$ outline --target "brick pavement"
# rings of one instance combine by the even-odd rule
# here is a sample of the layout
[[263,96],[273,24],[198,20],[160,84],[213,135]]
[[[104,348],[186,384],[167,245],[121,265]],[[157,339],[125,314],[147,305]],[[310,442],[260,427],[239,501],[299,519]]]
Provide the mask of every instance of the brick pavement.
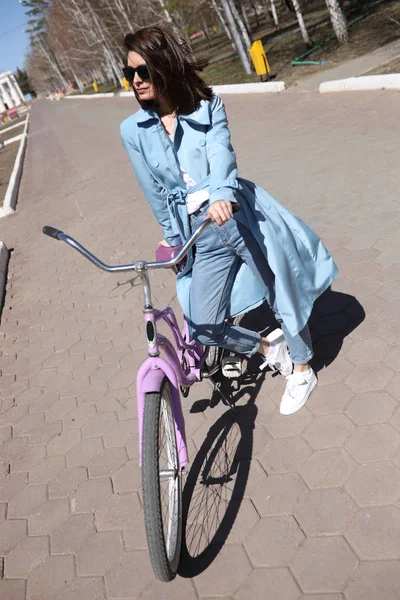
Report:
[[[182,574],[170,586],[155,582],[149,562],[144,534],[136,437],[135,374],[144,353],[140,289],[134,280],[100,273],[78,255],[40,234],[44,223],[61,227],[111,263],[150,256],[160,234],[137,186],[118,137],[118,123],[132,110],[131,100],[35,104],[17,214],[0,222],[0,238],[12,249],[7,294],[1,325],[0,512],[1,600],[117,600],[183,598],[275,598],[281,600],[394,600],[400,596],[400,359],[398,302],[400,297],[399,238],[399,94],[361,94],[338,96],[292,95],[230,98],[227,102],[242,174],[259,182],[316,228],[336,257],[341,273],[330,295],[320,302],[311,320],[320,382],[307,407],[289,418],[277,412],[284,381],[274,376],[246,384],[239,396],[236,418],[200,384],[184,403],[192,462],[184,496],[188,510]],[[173,298],[173,277],[166,272],[153,276],[154,296],[160,304]]]

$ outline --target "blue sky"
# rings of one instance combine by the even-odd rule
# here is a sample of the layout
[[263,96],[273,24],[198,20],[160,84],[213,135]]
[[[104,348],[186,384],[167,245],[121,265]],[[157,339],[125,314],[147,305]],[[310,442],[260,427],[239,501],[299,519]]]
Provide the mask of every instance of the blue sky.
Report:
[[25,33],[25,24],[27,20],[23,7],[19,4],[18,0],[0,0],[1,5],[0,24],[0,73],[8,70],[15,71],[17,66],[22,67],[24,63],[24,57],[30,41]]

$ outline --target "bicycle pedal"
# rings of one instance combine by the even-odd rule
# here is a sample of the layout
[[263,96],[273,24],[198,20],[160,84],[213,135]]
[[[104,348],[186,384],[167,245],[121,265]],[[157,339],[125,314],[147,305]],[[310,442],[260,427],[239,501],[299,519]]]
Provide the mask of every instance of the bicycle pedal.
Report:
[[242,376],[246,370],[247,366],[247,360],[239,357],[224,357],[221,362],[221,370],[224,377],[231,379],[236,379]]

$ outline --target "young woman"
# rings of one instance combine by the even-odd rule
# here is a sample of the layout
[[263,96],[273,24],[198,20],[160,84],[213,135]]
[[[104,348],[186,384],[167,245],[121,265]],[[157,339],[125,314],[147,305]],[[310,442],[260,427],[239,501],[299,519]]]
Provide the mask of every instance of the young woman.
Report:
[[[264,363],[288,378],[280,407],[281,414],[292,414],[304,405],[318,380],[308,364],[313,354],[310,334],[307,324],[315,300],[332,282],[337,274],[337,267],[315,232],[257,185],[239,177],[223,102],[204,82],[198,73],[205,65],[194,61],[184,42],[163,29],[148,27],[125,36],[128,59],[124,73],[142,108],[122,123],[121,133],[124,146],[128,152],[138,180],[164,235],[163,246],[176,246],[184,242],[207,216],[215,221],[200,237],[184,269],[177,279],[178,296],[194,338],[206,345],[215,345],[249,356],[259,352]],[[262,338],[258,333],[227,323],[227,317],[243,313],[261,304],[264,300],[268,301],[282,327]]]

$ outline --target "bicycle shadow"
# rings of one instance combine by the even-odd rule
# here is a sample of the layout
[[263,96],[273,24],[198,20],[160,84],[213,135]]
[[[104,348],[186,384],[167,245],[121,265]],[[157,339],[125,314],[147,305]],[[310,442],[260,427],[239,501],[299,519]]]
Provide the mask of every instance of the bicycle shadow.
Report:
[[[226,541],[234,525],[244,497],[250,470],[253,451],[253,432],[258,411],[255,403],[266,375],[259,372],[259,357],[253,357],[249,362],[243,385],[235,392],[233,383],[223,379],[223,394],[232,400],[234,411],[229,408],[211,427],[191,466],[183,493],[183,541],[179,574],[184,577],[194,577],[204,571],[216,558]],[[310,327],[315,353],[312,367],[317,371],[329,366],[338,355],[345,339],[365,319],[365,313],[360,303],[351,295],[333,291],[329,288],[316,302],[310,320]],[[279,326],[268,306],[264,305],[244,316],[241,325],[263,332]],[[192,407],[193,412],[215,406],[222,398],[216,392],[210,400],[196,401]],[[247,404],[238,405],[247,395]]]
[[[183,538],[179,572],[182,577],[190,578],[200,574],[214,561],[224,545],[236,520],[244,496],[249,475],[253,450],[253,434],[257,412],[255,401],[265,376],[259,373],[247,373],[243,385],[237,392],[232,392],[228,381],[222,390],[226,396],[231,397],[233,409],[229,408],[210,428],[191,466],[183,492]],[[236,404],[248,394],[250,399],[243,405]]]

